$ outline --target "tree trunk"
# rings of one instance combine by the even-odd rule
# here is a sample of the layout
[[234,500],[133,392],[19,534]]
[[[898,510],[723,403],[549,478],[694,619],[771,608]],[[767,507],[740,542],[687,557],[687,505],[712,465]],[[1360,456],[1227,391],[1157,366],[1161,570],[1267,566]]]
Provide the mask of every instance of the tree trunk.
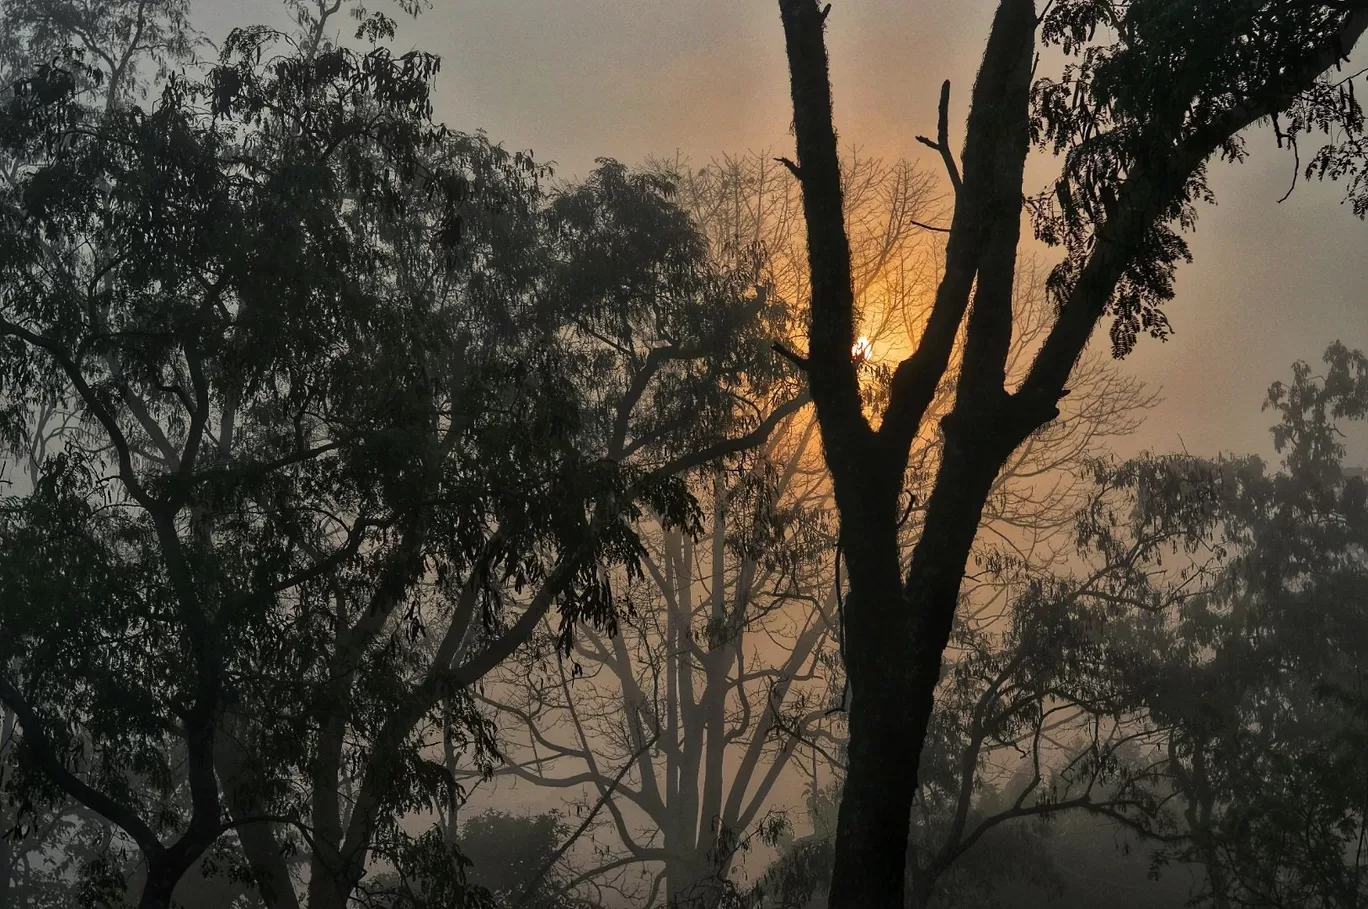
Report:
[[668,909],[713,909],[721,903],[724,892],[726,869],[717,867],[713,859],[700,850],[686,857],[666,862],[667,891]]
[[[838,506],[850,592],[843,619],[846,666],[851,689],[849,762],[838,826],[829,909],[869,909],[902,905],[909,818],[919,760],[965,566],[992,482],[1007,457],[1030,433],[1056,417],[1069,375],[1123,276],[1138,260],[1167,269],[1170,259],[1154,259],[1152,232],[1157,222],[1172,220],[1195,195],[1190,181],[1232,135],[1291,104],[1368,31],[1368,10],[1346,14],[1337,31],[1251,88],[1247,100],[1198,130],[1185,123],[1186,111],[1158,112],[1132,145],[1141,150],[1114,191],[1115,205],[1092,231],[1053,326],[1014,393],[1005,391],[1005,361],[1012,334],[1011,291],[1020,230],[1023,168],[1029,145],[1030,90],[1038,19],[1033,0],[1000,0],[973,92],[960,173],[947,140],[948,83],[943,87],[936,141],[923,140],[941,153],[956,196],[942,280],[916,350],[894,370],[878,430],[871,427],[851,356],[856,315],[824,34],[829,7],[812,0],[778,0],[789,63],[798,162],[785,161],[802,185],[811,283],[807,357],[782,351],[807,373]],[[954,410],[942,424],[946,447],[905,584],[898,577],[897,529],[889,515],[897,506],[907,455],[947,369],[966,310],[969,314]]]
[[[333,711],[325,717],[317,739],[318,755],[313,776],[310,811],[315,830],[315,843],[311,854],[308,902],[310,909],[344,909],[350,889],[340,879],[346,871],[339,855],[343,837],[339,798],[343,744],[345,724],[341,710],[335,705]],[[342,696],[335,695],[332,704],[342,704]],[[345,678],[338,686],[345,686]]]
[[[169,909],[173,904],[173,895],[178,884],[205,854],[222,833],[216,811],[213,821],[206,813],[197,813],[192,819],[188,830],[170,847],[160,848],[154,851],[144,850],[144,867],[146,873],[137,909]],[[207,747],[212,753],[213,745],[212,741],[199,744],[196,751],[201,752]],[[201,739],[209,737],[202,734]]]
[[935,890],[936,876],[930,874],[920,873],[918,869],[913,869],[909,875],[910,879],[907,896],[907,909],[924,909],[929,906]]
[[[1011,451],[1034,429],[1058,413],[1031,394],[1018,400],[1003,388],[1005,361],[1012,332],[1011,293],[1020,223],[1022,174],[1029,141],[1027,115],[1036,19],[1032,0],[1004,0],[999,4],[971,104],[961,178],[947,144],[948,83],[942,90],[938,142],[957,193],[944,275],[915,353],[896,367],[879,429],[868,423],[851,354],[855,310],[823,29],[827,11],[812,0],[779,0],[789,60],[799,163],[792,168],[802,185],[812,287],[807,372],[841,519],[842,548],[851,588],[843,617],[845,662],[851,691],[847,774],[840,807],[829,907],[837,909],[902,906],[904,900],[907,839],[921,749],[932,711],[943,651],[949,640],[963,572],[992,482]],[[972,294],[972,306],[954,412],[942,422],[946,446],[907,578],[901,574],[897,515],[909,450],[947,369]]]
[[345,909],[348,901],[348,896],[352,888],[344,881],[339,881],[331,876],[327,876],[320,879],[319,884],[315,887],[311,878],[309,893],[309,909]]
[[858,521],[843,524],[842,541],[850,576],[851,594],[846,606],[846,659],[852,692],[849,719],[848,769],[839,814],[829,906],[833,909],[902,906],[906,887],[905,857],[920,756],[940,676],[942,654],[949,639],[964,570],[988,494],[1000,466],[999,447],[984,438],[965,445],[954,425],[969,426],[968,420],[947,426],[946,454],[928,508],[922,538],[915,550],[904,587],[898,575],[896,533]]
[[165,855],[147,860],[146,875],[138,904],[138,909],[170,909],[175,887],[186,869],[170,861]]
[[254,879],[259,897],[268,909],[300,909],[289,869],[270,825],[253,819],[262,817],[267,813],[253,790],[258,784],[251,771],[243,743],[246,730],[240,726],[226,727],[216,741],[216,762],[226,807],[233,822],[238,825],[236,832]]
[[878,673],[877,685],[869,678],[853,697],[849,713],[848,769],[838,816],[835,856],[829,902],[829,907],[894,907],[902,905],[904,888],[902,852],[907,840],[912,799],[916,786],[915,762],[930,714],[900,697],[914,688],[909,679],[896,677],[913,669],[910,661],[892,671]]
[[0,909],[9,909],[12,882],[14,858],[14,851],[10,840],[0,835]]
[[451,847],[457,846],[459,839],[459,814],[461,806],[460,795],[456,785],[457,774],[459,769],[459,754],[453,734],[453,726],[455,719],[449,698],[444,704],[442,737],[443,745],[443,765],[450,780],[450,789],[445,797],[444,816],[441,820],[444,842]]
[[[4,835],[11,826],[9,817],[0,814],[0,909],[8,909],[10,904],[12,881],[16,856],[13,841]],[[0,704],[0,754],[8,751],[14,740],[15,722],[12,713]],[[0,773],[0,782],[4,776]]]

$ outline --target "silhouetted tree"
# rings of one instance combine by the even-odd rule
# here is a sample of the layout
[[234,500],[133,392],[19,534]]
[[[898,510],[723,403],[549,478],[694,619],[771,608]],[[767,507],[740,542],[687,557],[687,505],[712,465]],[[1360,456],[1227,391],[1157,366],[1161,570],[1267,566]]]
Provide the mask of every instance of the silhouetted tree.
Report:
[[[1101,317],[1111,312],[1113,349],[1126,353],[1142,330],[1161,335],[1167,330],[1161,306],[1172,294],[1172,270],[1188,251],[1174,226],[1191,227],[1206,190],[1206,162],[1243,155],[1239,134],[1253,123],[1283,117],[1294,132],[1339,128],[1342,142],[1318,156],[1326,171],[1350,178],[1352,193],[1360,191],[1362,114],[1348,89],[1320,78],[1355,45],[1368,23],[1368,12],[1339,4],[1280,1],[1227,3],[1060,0],[1038,10],[1033,0],[1003,0],[998,6],[972,96],[963,154],[957,160],[950,146],[946,85],[936,137],[925,141],[941,154],[956,192],[940,286],[913,353],[895,369],[886,405],[868,418],[851,349],[857,333],[824,34],[829,9],[812,0],[779,0],[790,70],[798,161],[790,165],[803,190],[812,294],[807,353],[796,357],[808,380],[833,481],[851,587],[846,607],[846,653],[851,686],[849,769],[842,800],[830,904],[833,909],[896,904],[901,899],[910,813],[917,786],[915,769],[930,720],[943,652],[950,638],[965,566],[994,477],[1019,445],[1056,417],[1072,371]],[[1014,329],[1011,303],[1023,210],[1025,159],[1033,141],[1065,155],[1063,173],[1030,207],[1037,237],[1065,248],[1048,284],[1059,312],[1024,379],[1010,388],[1004,363]],[[945,443],[921,534],[904,573],[897,525],[910,448],[964,333],[953,409],[939,422]],[[1061,80],[1032,81],[1040,42],[1075,58]]]
[[1362,478],[1344,476],[1337,423],[1368,416],[1368,359],[1336,343],[1325,353],[1325,373],[1317,377],[1306,363],[1295,363],[1292,382],[1273,385],[1266,404],[1282,415],[1272,431],[1284,468],[1270,473],[1259,459],[1166,458],[1135,474],[1134,494],[1152,496],[1145,512],[1188,511],[1196,543],[1218,556],[1200,593],[1174,611],[1114,616],[1109,631],[1126,657],[1110,668],[1144,708],[1139,723],[1153,744],[1154,766],[1147,784],[1155,798],[1137,801],[1121,817],[1165,844],[1161,859],[1193,863],[1206,872],[1200,899],[1211,906],[1357,906],[1368,889],[1363,863],[1368,800],[1362,744],[1368,732],[1362,698],[1368,674],[1368,519]]
[[[0,120],[0,139],[16,176],[0,198],[0,336],[8,440],[24,448],[47,410],[72,411],[74,427],[29,494],[5,506],[0,698],[19,720],[27,778],[63,792],[114,823],[145,857],[142,906],[168,906],[177,882],[233,826],[267,904],[298,905],[286,850],[307,842],[309,906],[343,906],[376,854],[425,883],[425,899],[459,897],[459,858],[442,836],[410,836],[399,818],[443,798],[453,782],[425,756],[424,731],[453,725],[479,760],[488,729],[469,701],[467,687],[518,648],[557,605],[565,643],[580,620],[611,626],[615,612],[605,573],[640,559],[633,523],[643,508],[688,528],[695,515],[681,472],[757,443],[795,406],[777,385],[760,414],[735,415],[727,384],[763,385],[768,309],[742,274],[715,272],[667,182],[606,161],[589,182],[546,198],[539,164],[476,137],[454,134],[429,119],[434,57],[357,51],[251,29],[234,32],[204,80],[169,79],[154,106],[88,104],[95,71],[76,57],[44,65],[13,87]],[[393,26],[372,17],[358,35],[383,40]]]
[[[575,643],[575,670],[564,666],[544,677],[531,667],[508,667],[506,684],[491,698],[527,729],[505,748],[517,748],[511,771],[537,784],[576,788],[592,783],[584,811],[599,802],[604,840],[619,842],[582,874],[611,876],[623,886],[639,863],[658,867],[647,891],[663,886],[670,901],[710,905],[730,893],[729,872],[766,809],[776,783],[813,763],[793,759],[808,750],[823,779],[831,773],[828,756],[843,738],[842,683],[838,657],[839,600],[823,527],[830,489],[818,463],[813,423],[796,419],[754,455],[722,472],[702,472],[692,480],[709,529],[705,542],[644,522],[647,576],[639,583],[615,580],[634,607],[616,639],[589,634]],[[1062,552],[1080,490],[1075,468],[1105,439],[1132,431],[1150,400],[1136,383],[1121,379],[1104,358],[1081,369],[1066,419],[1021,448],[997,478],[987,511],[983,556],[999,547],[1042,570]],[[786,299],[804,296],[798,191],[766,155],[749,155],[693,169],[680,162],[656,163],[681,189],[680,200],[704,230],[713,260],[722,268],[753,262],[766,293]],[[927,263],[938,236],[917,219],[933,217],[933,182],[905,164],[891,165],[852,153],[845,174],[855,185],[846,214],[858,253],[857,301],[868,317],[875,350],[883,347],[925,299]],[[1024,314],[1010,357],[1012,370],[1021,368],[1048,323],[1041,285],[1033,271],[1020,279],[1015,304]],[[1001,585],[984,577],[972,590],[974,624],[992,623],[1002,614]],[[913,447],[919,476],[929,476],[939,452],[924,438]],[[902,529],[912,535],[920,525],[920,483],[913,482]],[[875,400],[888,377],[875,356],[866,363]]]

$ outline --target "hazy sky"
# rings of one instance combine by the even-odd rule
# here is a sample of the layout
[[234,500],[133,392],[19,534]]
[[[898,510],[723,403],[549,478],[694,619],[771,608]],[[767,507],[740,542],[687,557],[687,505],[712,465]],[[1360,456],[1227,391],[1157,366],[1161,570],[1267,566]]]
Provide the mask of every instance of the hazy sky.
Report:
[[[720,153],[767,149],[788,154],[792,145],[782,33],[775,0],[438,0],[417,20],[402,21],[398,49],[416,47],[442,55],[437,114],[455,129],[483,128],[496,140],[556,162],[560,176],[584,175],[599,155],[634,163],[649,155],[683,154],[699,164]],[[1368,348],[1368,226],[1354,218],[1334,185],[1302,184],[1288,201],[1278,204],[1292,177],[1292,162],[1266,131],[1250,135],[1250,161],[1212,169],[1219,206],[1201,211],[1198,231],[1190,238],[1196,261],[1179,273],[1178,297],[1168,310],[1176,335],[1165,344],[1144,340],[1125,367],[1163,391],[1165,402],[1154,411],[1137,446],[1209,454],[1221,450],[1271,452],[1267,431],[1272,418],[1258,409],[1269,382],[1286,376],[1293,359],[1317,360],[1327,344],[1338,338],[1352,347]],[[884,158],[908,157],[935,168],[934,154],[913,141],[916,134],[933,132],[939,81],[953,81],[952,145],[959,147],[968,95],[994,5],[990,0],[835,0],[828,22],[837,122],[842,141]],[[279,17],[275,0],[199,0],[199,25],[216,39],[231,25]],[[1355,431],[1350,459],[1368,464],[1368,432]],[[1053,164],[1044,156],[1031,164],[1036,186],[1043,185]]]

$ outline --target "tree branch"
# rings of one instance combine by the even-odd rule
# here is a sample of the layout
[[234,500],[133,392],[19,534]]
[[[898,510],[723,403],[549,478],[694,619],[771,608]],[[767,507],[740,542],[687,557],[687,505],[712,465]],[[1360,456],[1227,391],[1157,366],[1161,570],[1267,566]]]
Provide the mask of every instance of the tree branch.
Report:
[[1298,62],[1280,70],[1280,78],[1190,136],[1177,149],[1160,155],[1160,164],[1138,169],[1127,177],[1118,191],[1117,214],[1098,227],[1094,247],[1017,396],[1039,406],[1057,399],[1102,314],[1133,252],[1174,193],[1179,192],[1189,176],[1229,139],[1247,127],[1282,110],[1340,59],[1344,51],[1353,48],[1368,28],[1368,8],[1351,12],[1337,33]]
[[809,383],[822,425],[824,441],[839,482],[862,459],[859,455],[873,443],[873,432],[864,415],[857,374],[849,353],[854,340],[854,301],[849,240],[845,229],[843,194],[836,135],[833,120],[827,53],[823,34],[825,17],[814,0],[779,0],[790,71],[795,133],[807,235],[811,292],[808,368]]
[[677,476],[691,469],[705,465],[725,457],[743,452],[763,443],[782,422],[803,408],[811,399],[809,392],[805,391],[776,408],[754,429],[742,436],[725,440],[675,459],[653,470],[649,476],[656,478]]
[[68,769],[59,758],[43,722],[20,692],[6,679],[0,676],[0,699],[15,714],[23,731],[22,742],[50,779],[86,807],[117,825],[133,839],[148,859],[158,857],[167,851],[153,830],[131,808],[87,784]]
[[521,896],[515,905],[515,909],[521,909],[533,898],[537,886],[578,839],[587,829],[639,758],[652,748],[659,736],[658,732],[645,743],[625,762],[607,786],[603,788],[597,801],[582,823],[552,855],[525,887]]
[[775,157],[774,161],[783,165],[795,178],[801,182],[803,177],[801,169],[798,164],[786,157]]
[[951,86],[951,82],[945,79],[941,89],[938,114],[937,133],[937,140],[934,141],[924,136],[917,136],[916,141],[940,153],[953,189],[958,193],[962,184],[961,177],[948,141],[948,114]]
[[[986,251],[991,249],[994,264],[1006,257],[1012,231],[1019,229],[1021,199],[1019,169],[1024,163],[1027,135],[1021,131],[1028,108],[1030,50],[1034,41],[1034,15],[1030,0],[1005,0],[997,9],[979,77],[974,86],[966,132],[963,178],[957,193],[945,258],[945,270],[934,304],[914,354],[901,362],[895,371],[879,435],[892,451],[905,458],[948,366],[976,278],[981,277]],[[994,323],[1001,321],[1001,306],[984,307]],[[948,103],[948,88],[942,87],[943,111]],[[1001,334],[1000,327],[995,325],[994,336]]]

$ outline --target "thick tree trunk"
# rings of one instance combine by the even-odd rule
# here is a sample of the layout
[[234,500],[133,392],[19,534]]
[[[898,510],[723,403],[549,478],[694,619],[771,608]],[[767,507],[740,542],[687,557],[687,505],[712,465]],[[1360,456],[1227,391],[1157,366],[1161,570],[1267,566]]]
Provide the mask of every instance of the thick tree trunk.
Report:
[[[222,833],[217,781],[213,765],[215,738],[213,725],[200,720],[189,736],[187,761],[195,807],[187,830],[172,846],[153,849],[144,848],[146,874],[137,909],[169,909],[173,904],[173,896],[176,886],[204,855]],[[206,784],[206,776],[212,783],[212,790]]]
[[[864,684],[850,705],[848,767],[838,818],[835,858],[829,901],[829,907],[901,907],[904,887],[902,853],[907,840],[911,805],[916,786],[915,765],[930,714],[904,701],[902,696],[915,686],[898,671],[881,673],[880,685]],[[914,671],[909,662],[903,671]]]
[[[341,766],[345,725],[342,711],[335,706],[333,712],[325,717],[318,738],[318,749],[311,796],[311,815],[315,829],[315,845],[311,855],[308,903],[311,909],[344,909],[351,888],[344,879],[346,870],[339,858],[343,836],[339,795],[341,784]],[[333,705],[344,703],[345,692],[334,696]],[[338,686],[345,687],[345,679]]]
[[698,851],[686,856],[666,863],[667,891],[667,904],[670,909],[715,909],[723,900],[727,868],[718,868],[705,851]]
[[221,832],[219,821],[216,814],[211,822],[206,815],[200,814],[193,818],[187,831],[173,846],[152,851],[145,850],[145,875],[137,909],[169,909],[173,904],[173,895],[178,884],[204,855],[217,839]]
[[319,884],[315,887],[312,881],[309,890],[309,909],[346,909],[349,895],[354,886],[347,881],[341,881],[329,876],[320,879]]
[[950,635],[964,569],[991,485],[1001,465],[1001,443],[983,437],[966,446],[954,425],[947,428],[947,452],[927,509],[926,524],[904,584],[898,576],[897,549],[886,541],[897,537],[887,529],[844,523],[843,543],[850,572],[851,597],[846,610],[847,666],[853,694],[849,717],[848,770],[839,813],[830,904],[831,909],[902,906],[906,887],[905,862],[910,819],[922,746],[932,713],[942,656]]
[[842,547],[846,555],[850,587],[844,614],[846,663],[852,694],[848,717],[849,737],[846,778],[839,812],[830,906],[894,907],[902,904],[903,883],[901,854],[907,841],[912,798],[916,787],[916,760],[930,713],[917,711],[907,697],[916,686],[916,668],[904,649],[910,626],[901,591],[894,516],[890,508],[856,517],[847,510],[842,529]]
[[176,885],[186,870],[180,863],[171,861],[166,856],[148,860],[146,868],[146,875],[138,904],[138,909],[170,909]]
[[[941,153],[956,195],[943,279],[916,349],[894,372],[880,427],[871,428],[850,358],[855,312],[824,32],[829,7],[812,0],[778,0],[789,62],[798,162],[786,162],[802,185],[812,291],[807,357],[789,355],[808,375],[841,520],[851,590],[844,618],[846,666],[852,690],[848,771],[839,818],[830,908],[896,907],[903,904],[905,849],[918,763],[964,569],[992,482],[1007,457],[1031,432],[1054,418],[1069,375],[1126,270],[1143,255],[1154,265],[1151,230],[1191,197],[1190,179],[1232,135],[1289,105],[1368,30],[1368,11],[1347,12],[1337,32],[1251,89],[1247,100],[1198,130],[1158,112],[1133,145],[1143,150],[1116,187],[1116,203],[1094,230],[1057,317],[1024,380],[1010,396],[1004,386],[1005,359],[1012,334],[1011,292],[1020,225],[1023,167],[1029,144],[1030,83],[1038,21],[1033,0],[1000,0],[973,94],[960,175],[948,142],[948,83],[942,91],[937,140],[923,140]],[[886,513],[897,505],[907,454],[946,370],[966,311],[970,311],[954,411],[943,423],[946,449],[905,584],[897,576],[897,534]]]
[[907,909],[924,909],[929,906],[935,891],[936,876],[928,874],[918,874],[913,872],[910,876],[907,898]]
[[[847,776],[842,795],[829,906],[833,909],[902,906],[905,896],[906,845],[922,744],[931,716],[943,650],[948,642],[963,572],[992,482],[1014,446],[1058,411],[1007,396],[1002,377],[1012,328],[1011,296],[1021,207],[1021,182],[1029,140],[1027,114],[1036,17],[1031,0],[1000,2],[972,101],[961,177],[947,143],[948,84],[942,89],[938,142],[957,193],[944,277],[915,353],[896,369],[880,427],[875,431],[864,417],[856,372],[850,361],[854,308],[823,28],[827,11],[810,0],[779,0],[789,59],[799,162],[793,169],[802,184],[812,286],[807,369],[842,524],[842,547],[851,587],[844,617],[846,666],[851,688]],[[972,293],[973,302],[955,410],[943,423],[946,445],[922,533],[906,578],[901,577],[897,510],[910,448],[949,363]]]

